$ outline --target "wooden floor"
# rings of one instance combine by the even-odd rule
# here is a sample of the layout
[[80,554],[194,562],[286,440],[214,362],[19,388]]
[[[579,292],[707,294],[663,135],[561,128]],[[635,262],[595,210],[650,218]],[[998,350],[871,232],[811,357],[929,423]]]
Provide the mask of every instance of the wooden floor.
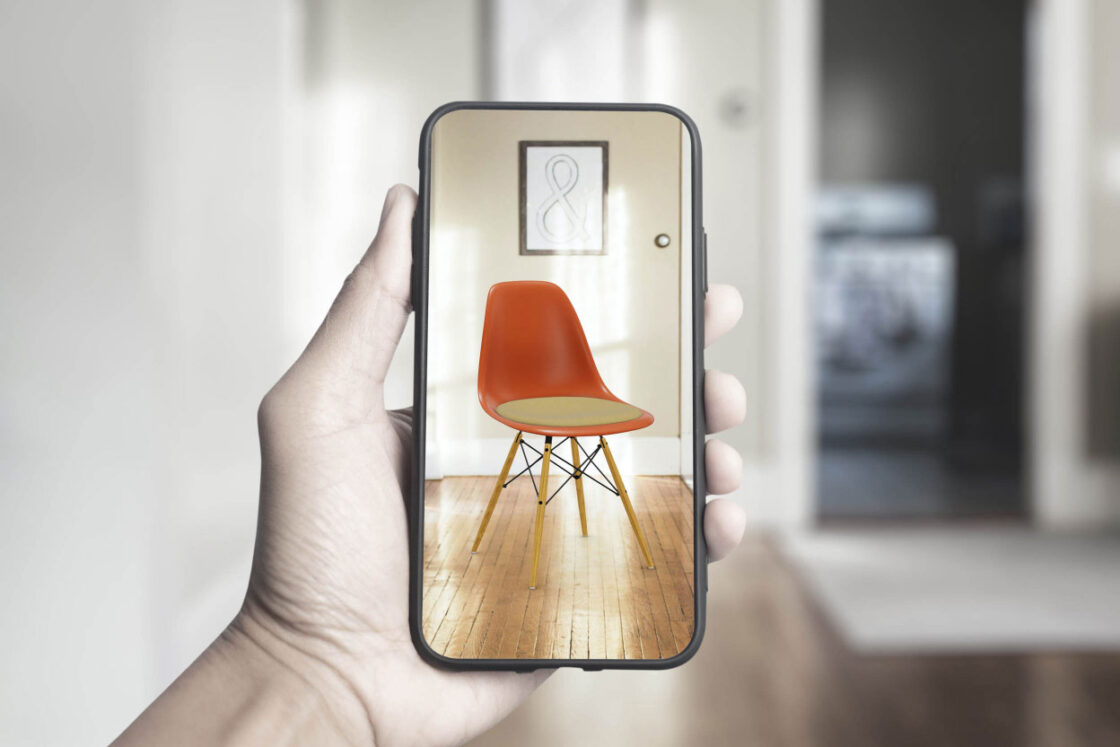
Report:
[[1044,652],[1008,655],[858,655],[849,650],[817,608],[800,577],[766,536],[753,536],[728,559],[711,567],[707,631],[698,655],[685,666],[664,672],[605,672],[560,671],[510,717],[473,743],[479,747],[524,744],[537,746],[636,744],[651,747],[688,744],[775,747],[935,747],[947,746],[1100,747],[1120,745],[1120,654]]
[[423,631],[434,651],[455,658],[542,658],[549,659],[662,658],[678,654],[692,638],[694,620],[692,514],[692,493],[678,477],[631,477],[625,482],[654,560],[655,570],[648,570],[619,498],[593,483],[585,485],[588,537],[581,536],[575,488],[571,481],[546,507],[537,590],[528,589],[537,496],[526,476],[504,489],[477,554],[470,550],[496,478],[491,477],[451,477],[426,483]]

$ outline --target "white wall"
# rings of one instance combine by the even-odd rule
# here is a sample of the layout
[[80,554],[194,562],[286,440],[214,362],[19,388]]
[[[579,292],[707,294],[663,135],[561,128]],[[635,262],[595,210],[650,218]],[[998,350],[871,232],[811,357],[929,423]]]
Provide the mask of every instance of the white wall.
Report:
[[165,484],[153,433],[161,431],[157,321],[150,316],[159,291],[150,284],[133,214],[142,191],[140,162],[132,143],[142,133],[134,115],[140,99],[133,65],[135,49],[119,31],[136,20],[128,2],[110,2],[94,7],[81,3],[7,5],[0,28],[0,165],[0,320],[0,489],[4,517],[0,524],[0,633],[5,643],[0,656],[0,741],[6,744],[106,742],[126,705],[141,702],[156,644],[151,624],[149,546]]
[[[290,252],[292,270],[285,294],[291,313],[288,328],[291,340],[306,340],[356,259],[355,248],[365,247],[375,231],[386,186],[398,181],[417,187],[419,133],[431,111],[448,101],[478,99],[482,71],[479,3],[448,0],[413,0],[409,2],[329,0],[308,4],[303,41],[305,61],[302,81],[305,98],[300,113],[299,168],[295,188],[299,205],[293,212],[300,224],[291,228],[300,236],[299,250]],[[409,322],[386,382],[386,404],[392,408],[412,405],[413,327]]]
[[764,5],[760,46],[763,63],[764,119],[759,178],[766,187],[760,191],[761,248],[757,282],[760,297],[756,305],[759,322],[757,357],[761,392],[766,396],[758,402],[763,443],[760,457],[746,471],[743,490],[752,523],[792,528],[808,525],[815,516],[814,466],[816,450],[816,400],[810,316],[814,218],[813,208],[816,186],[816,126],[818,91],[819,0],[773,0]]
[[[199,652],[237,609],[247,576],[255,523],[259,465],[254,412],[261,396],[300,350],[374,231],[384,190],[395,181],[415,182],[417,135],[427,112],[445,100],[471,97],[475,89],[473,6],[422,1],[372,9],[369,4],[154,0],[147,2],[7,4],[0,30],[0,164],[0,314],[5,328],[0,356],[0,483],[6,517],[0,524],[0,635],[0,742],[7,744],[107,743]],[[398,404],[411,401],[410,377],[389,394]]]
[[701,0],[687,3],[653,0],[647,4],[643,50],[647,96],[679,105],[697,121],[704,145],[704,217],[709,239],[709,276],[713,281],[734,284],[745,297],[742,323],[707,352],[706,365],[739,376],[747,392],[746,424],[720,436],[744,455],[744,481],[732,497],[747,508],[749,522],[756,526],[798,526],[810,521],[813,509],[813,390],[810,361],[809,289],[811,210],[813,187],[817,0]]
[[[1031,160],[1034,204],[1029,370],[1031,494],[1035,520],[1041,527],[1058,529],[1089,528],[1120,524],[1120,458],[1113,449],[1093,447],[1094,419],[1107,418],[1106,431],[1120,418],[1115,397],[1107,391],[1108,381],[1117,382],[1116,361],[1108,362],[1120,332],[1109,322],[1120,305],[1120,263],[1116,261],[1120,230],[1116,217],[1120,203],[1120,150],[1120,103],[1116,95],[1115,72],[1120,61],[1120,8],[1107,0],[1037,0],[1032,10]],[[1107,389],[1094,389],[1093,381]]]
[[255,522],[258,467],[255,404],[296,350],[282,342],[285,31],[289,17],[272,3],[167,2],[18,6],[4,22],[5,102],[10,107],[0,160],[11,165],[5,183],[3,314],[11,334],[2,378],[6,466],[0,472],[10,515],[0,563],[7,575],[4,632],[13,643],[6,649],[0,722],[5,741],[68,744],[111,739],[209,641],[236,610],[245,584]]
[[688,3],[653,0],[647,4],[643,50],[646,89],[650,97],[679,105],[696,120],[704,145],[704,218],[709,240],[709,275],[712,281],[734,284],[745,297],[742,323],[706,352],[706,367],[730,372],[741,380],[748,396],[746,424],[719,436],[744,454],[744,485],[732,497],[745,507],[753,526],[799,526],[809,521],[813,511],[814,399],[811,361],[809,310],[811,203],[813,191],[817,0],[700,0]]

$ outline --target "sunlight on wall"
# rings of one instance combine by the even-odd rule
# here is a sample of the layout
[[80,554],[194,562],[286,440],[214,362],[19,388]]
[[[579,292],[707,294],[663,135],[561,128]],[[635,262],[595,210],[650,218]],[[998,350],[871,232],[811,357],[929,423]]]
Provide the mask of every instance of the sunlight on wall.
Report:
[[[494,454],[511,436],[509,429],[485,415],[477,400],[476,375],[486,295],[494,283],[510,280],[546,280],[560,285],[572,301],[606,385],[618,396],[654,414],[655,423],[633,437],[665,441],[655,447],[669,454],[662,473],[675,472],[679,463],[679,382],[680,123],[669,115],[580,113],[558,119],[554,113],[520,114],[516,124],[495,121],[494,113],[461,111],[448,115],[437,125],[434,149],[429,338],[429,439],[439,446],[428,454],[432,464],[458,475],[464,470],[494,471],[491,457],[459,458],[456,453]],[[586,256],[521,256],[518,250],[519,210],[517,142],[530,139],[609,140],[607,254]],[[629,463],[634,447],[619,437],[618,460]],[[673,239],[669,248],[658,248],[652,239],[659,233],[668,233]],[[668,158],[649,157],[667,151]]]
[[[569,283],[560,283],[565,289],[572,288],[568,295],[581,302],[572,301],[579,313],[602,376],[608,387],[619,397],[632,401],[633,396],[631,375],[636,357],[642,369],[652,364],[631,348],[630,341],[634,335],[633,322],[630,315],[635,307],[632,303],[634,284],[630,279],[640,277],[640,268],[634,266],[638,260],[632,253],[627,263],[616,276],[610,272],[585,272]],[[632,230],[631,211],[626,187],[614,187],[609,190],[608,199],[608,248],[625,246]],[[636,374],[645,375],[650,372],[646,370]],[[655,407],[650,402],[644,409]],[[654,418],[664,417],[659,411]]]
[[410,143],[416,134],[406,131],[399,119],[380,117],[381,102],[392,97],[393,92],[374,85],[340,82],[309,91],[292,113],[293,146],[298,152],[290,167],[295,185],[288,200],[293,213],[285,216],[289,247],[278,260],[285,263],[285,340],[295,354],[299,352],[313,334],[340,287],[374,236],[381,209],[380,200],[388,184],[384,175],[398,171],[399,148],[388,153],[381,143]]
[[1115,194],[1120,194],[1120,142],[1113,141],[1105,145],[1102,149],[1103,153],[1102,162],[1102,173],[1104,186]]
[[643,46],[644,74],[643,86],[647,100],[672,102],[674,93],[678,92],[682,86],[680,79],[683,67],[680,63],[681,36],[673,23],[672,15],[663,8],[651,7],[647,12],[644,24]]
[[429,312],[431,320],[455,320],[456,331],[448,331],[445,324],[429,324],[428,369],[428,438],[445,434],[449,437],[465,437],[483,427],[484,413],[478,405],[476,392],[479,349],[484,309],[474,294],[486,284],[479,277],[481,257],[484,251],[479,230],[469,226],[439,222],[432,232],[431,246],[446,249],[439,253],[439,260],[430,263],[429,290]]
[[613,101],[634,100],[628,82],[628,59],[631,42],[633,5],[627,0],[568,0],[560,4],[549,0],[492,0],[493,38],[492,62],[493,94],[496,99],[511,101]]

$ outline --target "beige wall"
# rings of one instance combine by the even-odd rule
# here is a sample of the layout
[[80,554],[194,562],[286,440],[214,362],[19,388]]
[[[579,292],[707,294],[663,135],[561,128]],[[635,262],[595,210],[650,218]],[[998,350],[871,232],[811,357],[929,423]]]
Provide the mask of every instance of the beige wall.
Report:
[[[477,438],[509,439],[509,429],[486,416],[477,401],[476,375],[486,294],[495,282],[534,278],[556,282],[567,292],[579,314],[604,381],[619,396],[655,414],[655,424],[635,436],[678,439],[680,434],[679,317],[681,234],[680,216],[681,124],[674,116],[660,113],[598,112],[524,112],[513,119],[503,112],[457,111],[444,116],[436,126],[433,143],[433,198],[430,288],[428,407],[430,440],[449,441]],[[518,142],[522,140],[606,140],[610,142],[606,256],[519,256]],[[672,244],[663,250],[653,243],[658,232],[670,235]]]

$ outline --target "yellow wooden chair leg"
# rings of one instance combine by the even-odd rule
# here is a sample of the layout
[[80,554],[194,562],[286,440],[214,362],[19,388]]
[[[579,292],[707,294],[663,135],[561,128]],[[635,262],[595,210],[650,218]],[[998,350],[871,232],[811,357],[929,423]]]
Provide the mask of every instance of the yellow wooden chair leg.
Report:
[[575,437],[570,437],[572,456],[572,462],[574,469],[580,521],[582,534],[584,537],[588,536],[583,484],[580,469],[580,456],[577,441]]
[[531,564],[530,589],[536,589],[536,583],[539,559],[543,530],[545,507],[548,496],[548,478],[552,445],[552,437],[547,435],[544,447],[535,524],[532,562]]
[[608,444],[604,437],[600,437],[600,442],[624,507],[636,536],[648,568],[653,570],[654,564],[651,555],[634,510]]
[[491,517],[511,466],[522,437],[522,433],[518,432],[515,437],[496,483],[476,536],[471,553],[477,552],[486,528]]

